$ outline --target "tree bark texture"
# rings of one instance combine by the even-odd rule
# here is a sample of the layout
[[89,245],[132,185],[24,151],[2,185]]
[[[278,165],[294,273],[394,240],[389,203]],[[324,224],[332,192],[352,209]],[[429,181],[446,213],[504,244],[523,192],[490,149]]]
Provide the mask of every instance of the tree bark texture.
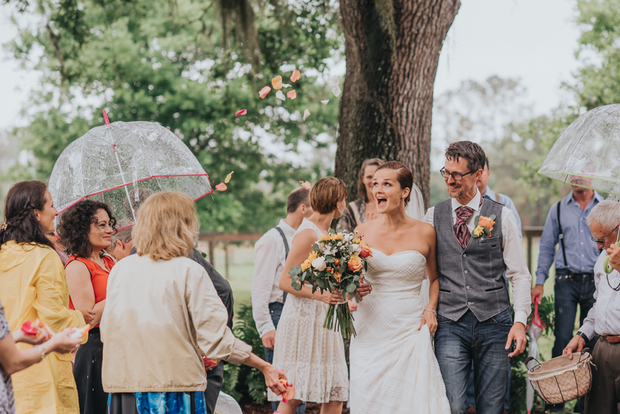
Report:
[[346,182],[350,201],[357,197],[357,174],[364,159],[378,157],[386,160],[399,160],[412,170],[415,183],[421,188],[427,208],[430,200],[430,149],[433,90],[440,51],[446,35],[460,7],[460,0],[339,0],[345,36],[347,69],[340,109],[340,126],[335,174]]

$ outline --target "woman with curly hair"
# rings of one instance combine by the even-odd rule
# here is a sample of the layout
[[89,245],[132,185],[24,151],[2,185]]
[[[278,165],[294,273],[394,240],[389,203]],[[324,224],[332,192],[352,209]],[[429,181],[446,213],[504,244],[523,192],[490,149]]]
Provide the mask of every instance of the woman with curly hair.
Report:
[[66,265],[66,273],[70,296],[70,307],[91,313],[93,317],[88,342],[77,351],[73,372],[77,385],[81,414],[105,414],[107,409],[107,394],[103,390],[101,379],[102,355],[102,344],[100,336],[99,325],[106,301],[106,292],[109,273],[114,265],[113,258],[102,253],[111,245],[111,237],[115,230],[116,221],[106,203],[90,200],[83,200],[68,208],[61,216],[58,231],[60,237],[59,241],[70,256]]
[[[69,309],[69,293],[62,263],[46,234],[55,231],[54,222],[57,212],[53,205],[52,198],[44,183],[37,181],[26,181],[15,184],[8,192],[4,211],[5,219],[0,225],[0,296],[11,331],[19,330],[24,322],[39,319],[54,332],[61,332],[68,328],[82,328],[88,321],[81,312]],[[22,414],[49,413],[78,414],[79,409],[76,385],[72,375],[71,355],[53,352],[43,344],[39,346],[41,362],[11,376],[14,390],[16,411]],[[30,346],[19,344],[21,350]]]

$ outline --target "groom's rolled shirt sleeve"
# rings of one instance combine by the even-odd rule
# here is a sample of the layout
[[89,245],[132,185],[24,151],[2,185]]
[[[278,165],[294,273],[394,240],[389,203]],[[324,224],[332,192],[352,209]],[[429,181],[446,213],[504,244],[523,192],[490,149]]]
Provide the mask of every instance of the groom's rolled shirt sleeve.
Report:
[[513,296],[515,316],[515,322],[520,322],[527,326],[527,320],[531,310],[531,275],[527,267],[516,221],[513,212],[509,209],[503,206],[502,211],[503,256],[505,265],[506,265],[506,279],[511,282],[513,289]]

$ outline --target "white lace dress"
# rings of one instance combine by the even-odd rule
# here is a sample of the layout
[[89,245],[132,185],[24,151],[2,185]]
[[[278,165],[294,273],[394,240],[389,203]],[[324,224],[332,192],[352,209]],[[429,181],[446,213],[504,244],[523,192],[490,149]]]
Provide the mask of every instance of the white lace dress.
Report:
[[373,257],[369,259],[366,278],[373,286],[373,292],[364,298],[358,306],[355,324],[358,336],[351,340],[350,355],[351,381],[351,414],[449,414],[450,410],[440,369],[434,353],[430,332],[426,326],[419,329],[425,304],[420,294],[426,263],[425,257],[419,252],[410,250],[388,255],[373,248]]
[[[302,298],[289,293],[286,300],[278,326],[275,341],[273,365],[278,368],[284,370],[289,382],[293,384],[296,391],[295,399],[318,403],[325,403],[333,401],[348,401],[348,375],[345,357],[343,340],[340,333],[322,328],[328,305],[318,300]],[[295,234],[311,227],[317,234],[317,240],[322,234],[316,225],[305,218]],[[280,397],[269,391],[268,396],[269,401],[281,401]]]

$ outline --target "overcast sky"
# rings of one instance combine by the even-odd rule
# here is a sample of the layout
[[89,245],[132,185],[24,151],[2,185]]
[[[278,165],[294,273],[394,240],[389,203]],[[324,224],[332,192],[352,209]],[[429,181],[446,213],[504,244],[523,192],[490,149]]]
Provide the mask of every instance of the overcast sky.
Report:
[[[472,79],[481,81],[492,75],[519,78],[527,89],[537,113],[543,113],[557,106],[567,95],[560,92],[560,83],[571,79],[571,74],[579,67],[574,55],[576,50],[579,31],[574,21],[576,15],[575,0],[461,0],[462,4],[442,50],[435,86],[435,94],[457,87],[463,80]],[[18,114],[25,102],[28,92],[37,82],[37,74],[20,69],[4,50],[0,50],[0,131],[23,123]],[[0,43],[5,43],[15,36],[15,30],[9,20],[8,12],[13,7],[0,5]]]

